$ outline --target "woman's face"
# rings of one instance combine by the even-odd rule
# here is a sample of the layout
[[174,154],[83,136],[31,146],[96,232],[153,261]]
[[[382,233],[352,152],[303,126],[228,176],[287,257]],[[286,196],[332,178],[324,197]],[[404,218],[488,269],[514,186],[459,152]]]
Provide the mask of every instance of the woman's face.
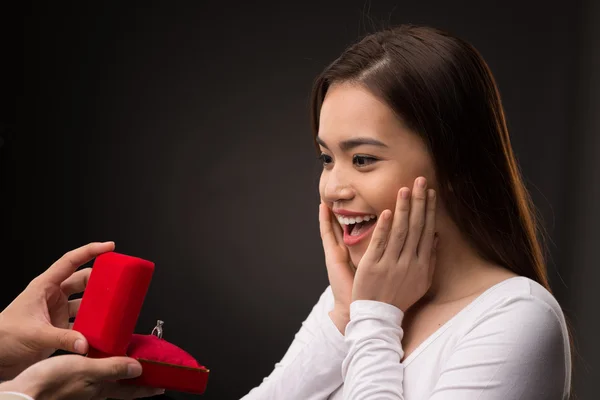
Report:
[[433,164],[424,142],[414,133],[407,129],[401,121],[387,105],[362,86],[344,83],[329,87],[321,109],[319,130],[317,139],[322,153],[323,168],[319,187],[321,198],[333,212],[344,233],[344,242],[348,248],[352,262],[357,265],[367,249],[375,223],[374,218],[386,209],[394,210],[399,188],[408,187],[412,190],[416,177],[426,176],[430,188],[436,188]]

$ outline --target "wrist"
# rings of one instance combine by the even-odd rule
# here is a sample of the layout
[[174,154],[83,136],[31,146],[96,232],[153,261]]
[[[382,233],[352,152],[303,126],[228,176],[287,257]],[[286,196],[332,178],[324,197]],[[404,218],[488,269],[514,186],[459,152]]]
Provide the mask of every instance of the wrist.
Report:
[[345,331],[346,327],[350,320],[349,311],[345,312],[341,312],[335,309],[329,312],[329,316],[332,321],[342,335],[345,335]]
[[18,391],[36,400],[41,400],[51,398],[58,398],[59,393],[50,393],[52,384],[48,385],[45,379],[40,379],[36,376],[32,380],[32,376],[22,377],[19,376],[12,381],[17,385]]
[[10,346],[12,342],[12,336],[10,333],[10,329],[6,326],[6,322],[3,313],[0,313],[0,382],[14,378],[14,374],[10,373],[9,369],[11,369],[11,363],[6,359],[6,355],[9,354],[6,346]]
[[15,380],[9,380],[11,381],[0,382],[0,392],[11,392],[26,396],[32,399],[38,400],[41,399],[40,395],[41,391],[36,384],[29,382],[22,382]]

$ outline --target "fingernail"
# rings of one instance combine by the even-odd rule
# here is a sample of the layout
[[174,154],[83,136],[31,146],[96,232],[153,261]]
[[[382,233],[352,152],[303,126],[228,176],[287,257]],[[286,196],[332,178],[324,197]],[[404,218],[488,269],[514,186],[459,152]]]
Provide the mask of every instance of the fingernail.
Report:
[[417,186],[420,188],[424,188],[425,186],[426,181],[425,178],[421,177],[417,179]]
[[74,349],[76,353],[83,354],[85,353],[85,342],[81,339],[77,339],[74,344]]
[[165,393],[165,389],[156,389],[156,390],[152,392],[153,397],[154,396],[159,395],[161,395]]
[[401,196],[403,199],[407,199],[409,197],[409,193],[410,191],[408,189],[404,188],[402,189],[401,190]]
[[134,377],[141,375],[142,371],[142,369],[140,365],[138,364],[128,364],[127,371],[128,376],[133,378]]

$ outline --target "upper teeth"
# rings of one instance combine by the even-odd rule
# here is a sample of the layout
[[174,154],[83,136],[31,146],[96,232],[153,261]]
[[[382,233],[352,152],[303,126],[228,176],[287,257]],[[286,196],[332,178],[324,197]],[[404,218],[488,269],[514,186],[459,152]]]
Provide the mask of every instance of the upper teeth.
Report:
[[365,222],[376,218],[376,216],[374,215],[368,215],[352,217],[348,217],[339,215],[336,215],[337,218],[340,224],[344,225],[357,224],[355,223]]

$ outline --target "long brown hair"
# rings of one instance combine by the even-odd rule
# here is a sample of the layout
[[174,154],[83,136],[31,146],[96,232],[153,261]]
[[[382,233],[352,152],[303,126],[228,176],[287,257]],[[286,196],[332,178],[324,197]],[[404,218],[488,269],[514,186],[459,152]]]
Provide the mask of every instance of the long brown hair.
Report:
[[544,254],[534,207],[525,186],[512,149],[498,89],[489,68],[476,49],[466,42],[448,33],[434,28],[404,25],[371,34],[349,48],[320,74],[314,85],[311,104],[313,134],[315,138],[318,132],[320,109],[327,90],[333,83],[352,82],[362,84],[388,104],[411,130],[419,134],[431,153],[439,186],[438,190],[453,220],[483,258],[536,281],[550,291]]

